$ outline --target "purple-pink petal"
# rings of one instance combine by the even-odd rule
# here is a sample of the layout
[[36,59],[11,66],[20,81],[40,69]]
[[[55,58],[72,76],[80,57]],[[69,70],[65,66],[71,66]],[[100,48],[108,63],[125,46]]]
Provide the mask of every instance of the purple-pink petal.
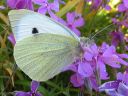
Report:
[[128,74],[126,70],[123,74],[120,72],[117,73],[117,80],[121,80],[123,82],[128,85]]
[[55,15],[51,10],[48,10],[48,12],[50,16],[50,17],[59,22],[59,20],[60,18]]
[[104,57],[111,57],[112,54],[116,59],[116,55],[115,54],[116,50],[114,46],[109,46],[111,47],[107,48],[103,54]]
[[26,0],[17,0],[19,1],[15,2],[16,6],[17,9],[21,9],[26,7],[27,3],[26,5]]
[[99,70],[100,74],[100,79],[107,80],[105,79],[109,79],[108,74],[106,71],[106,67],[104,63],[100,60],[98,60],[97,65],[99,68],[96,70]]
[[116,76],[117,80],[121,80],[121,82],[123,78],[123,74],[120,72],[117,73],[117,78]]
[[31,95],[27,92],[17,91],[15,95],[16,96],[29,96]]
[[103,42],[100,48],[100,52],[103,53],[107,50],[106,49],[110,48],[109,47],[109,45],[104,42]]
[[96,8],[95,9],[99,7],[102,1],[103,0],[94,0],[92,3],[92,8]]
[[52,11],[53,9],[56,13],[57,12],[59,11],[59,4],[58,0],[54,0],[54,1],[55,2],[50,4]]
[[116,68],[120,68],[120,65],[116,63],[121,63],[126,64],[118,55],[117,56],[115,50],[116,52],[116,50],[114,46],[110,46],[103,54],[102,59],[104,62],[104,63]]
[[127,62],[124,60],[120,58],[116,59],[118,60],[118,62],[126,66],[128,66],[128,62]]
[[32,81],[31,84],[31,90],[32,92],[36,92],[38,88],[40,83],[36,81]]
[[83,80],[82,76],[79,75],[79,74],[75,74],[71,76],[70,81],[72,83],[74,87],[79,87],[83,85],[84,84],[84,80]]
[[121,12],[126,11],[128,9],[123,5],[125,4],[119,4],[118,7],[118,11]]
[[123,0],[124,5],[127,9],[128,7],[128,0]]
[[119,94],[118,94],[116,90],[114,89],[108,89],[110,90],[105,90],[106,93],[110,96],[123,96]]
[[72,28],[68,27],[78,36],[82,35],[81,34],[79,30],[75,28]]
[[84,78],[87,77],[91,76],[93,74],[93,70],[90,64],[91,63],[83,62],[85,63],[80,62],[80,64],[78,66],[78,73],[84,77]]
[[42,96],[42,94],[38,92],[37,93],[37,89],[39,86],[39,82],[35,81],[32,81],[31,84],[31,91],[27,92],[20,91],[16,91],[15,96]]
[[74,71],[72,72],[77,72],[77,68],[78,69],[76,65],[74,64],[69,65],[66,69],[69,70]]
[[105,64],[107,64],[112,67],[115,68],[120,68],[122,66],[116,62],[118,62],[116,54],[115,56],[108,57],[104,57],[102,58]]
[[95,44],[93,44],[90,49],[91,49],[93,54],[95,55],[93,56],[97,56],[98,54],[98,46]]
[[111,8],[108,4],[107,6],[106,4],[105,9],[109,11],[110,9],[111,11]]
[[56,16],[52,16],[52,18],[53,18],[57,21],[66,26],[67,25],[66,21],[61,18]]
[[80,27],[84,25],[84,19],[81,17],[79,17],[79,18],[75,20],[73,25],[76,27]]
[[16,7],[15,2],[18,0],[7,0],[7,4],[10,8],[14,9]]
[[[38,10],[38,12],[42,14],[46,14],[47,12],[51,15],[52,13],[50,12],[54,12],[52,11],[57,12],[59,11],[59,5],[58,0],[54,0],[54,2],[52,3],[50,3],[46,0],[41,1],[39,0],[35,0],[35,3],[39,4],[37,5],[41,5],[41,6]],[[57,19],[54,15],[53,18],[56,18]],[[53,16],[51,16],[51,17],[52,17]]]
[[25,8],[32,10],[33,10],[33,5],[31,0],[7,0],[7,4],[10,8],[15,9],[27,9]]
[[27,0],[26,3],[28,5],[26,5],[28,9],[33,10],[34,10],[34,9],[33,5],[32,0]]
[[92,61],[93,58],[93,54],[89,53],[90,52],[85,52],[84,54],[84,58],[88,61]]
[[128,73],[124,73],[122,80],[127,86],[128,84]]
[[99,86],[95,77],[90,77],[92,88],[94,88],[97,92],[99,89],[98,88]]
[[111,81],[107,82],[103,84],[99,87],[99,91],[104,91],[110,89],[117,89],[119,85],[120,81]]
[[128,85],[127,87],[124,83],[120,83],[117,91],[119,91],[117,92],[123,96],[128,96]]
[[124,34],[122,32],[118,31],[117,32],[115,31],[111,32],[110,34],[112,38],[112,42],[111,40],[112,45],[117,46],[120,44],[118,43],[122,43],[124,39]]
[[42,5],[42,3],[47,3],[49,1],[45,0],[33,0],[34,3],[40,5]]
[[9,40],[14,46],[16,42],[13,34],[11,33],[8,37]]
[[43,6],[41,6],[38,10],[38,12],[42,14],[46,14],[47,10],[47,8]]
[[66,14],[68,24],[72,24],[71,25],[74,23],[75,17],[75,12],[71,12],[73,13],[67,13],[67,16]]
[[116,18],[112,18],[112,22],[115,24],[120,24],[118,20]]

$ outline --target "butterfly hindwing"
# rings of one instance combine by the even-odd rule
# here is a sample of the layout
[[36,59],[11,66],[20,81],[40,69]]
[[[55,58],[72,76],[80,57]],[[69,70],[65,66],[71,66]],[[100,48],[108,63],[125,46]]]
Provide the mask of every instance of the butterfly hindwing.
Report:
[[37,36],[31,36],[22,40],[18,42],[14,48],[14,56],[17,64],[28,76],[34,80],[39,81],[45,81],[51,78],[61,72],[64,67],[72,63],[73,63],[75,55],[80,53],[79,50],[79,43],[76,39],[65,36],[52,34],[43,33],[36,37]]

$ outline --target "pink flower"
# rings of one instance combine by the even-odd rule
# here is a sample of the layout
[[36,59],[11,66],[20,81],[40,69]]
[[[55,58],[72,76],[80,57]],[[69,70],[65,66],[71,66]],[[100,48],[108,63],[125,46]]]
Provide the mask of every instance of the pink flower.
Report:
[[77,16],[79,15],[74,12],[70,13],[67,13],[66,18],[67,16],[67,20],[66,25],[67,26],[79,36],[80,36],[80,31],[76,28],[78,27],[82,27],[84,24],[84,20],[81,16]]
[[75,33],[76,33],[76,35],[80,36],[81,34],[79,30],[76,28],[81,27],[84,25],[84,19],[81,17],[82,16],[74,12],[71,13],[67,13],[66,18],[67,16],[67,21],[64,21],[63,19],[56,17],[58,16],[54,16],[51,18],[53,18],[57,21],[63,24],[69,28]]
[[81,27],[84,25],[84,20],[81,15],[74,12],[70,12],[72,13],[67,13],[66,18],[67,16],[67,21],[65,21],[62,19],[58,17],[54,14],[51,16],[53,19],[61,23],[69,28],[75,33],[76,33],[76,35],[80,36],[81,34],[79,30],[76,28]]
[[84,50],[85,51],[83,57],[80,59],[76,60],[76,62],[69,67],[69,70],[72,70],[74,73],[74,75],[72,75],[70,80],[74,87],[80,87],[84,85],[84,84],[87,85],[89,84],[85,84],[88,82],[85,83],[84,81],[86,77],[87,80],[90,80],[92,88],[96,90],[98,89],[98,85],[100,81],[100,80],[104,80],[109,79],[108,74],[106,70],[106,65],[108,65],[112,67],[113,68],[119,68],[121,67],[120,63],[121,64],[128,66],[128,63],[122,59],[124,58],[128,58],[128,55],[126,54],[119,54],[117,53],[115,48],[114,46],[110,46],[105,43],[104,43],[99,47],[95,44],[88,46],[90,47],[85,47]]
[[123,3],[118,5],[118,8],[119,12],[123,12],[127,10],[128,10],[128,1],[127,0],[123,0]]
[[46,14],[47,12],[51,15],[49,16],[53,15],[54,12],[58,12],[59,10],[59,4],[58,0],[54,0],[54,2],[52,3],[50,3],[46,0],[33,0],[34,3],[40,5],[39,10],[38,8],[38,12],[42,14]]
[[7,5],[12,9],[25,9],[34,10],[33,7],[32,0],[7,0]]

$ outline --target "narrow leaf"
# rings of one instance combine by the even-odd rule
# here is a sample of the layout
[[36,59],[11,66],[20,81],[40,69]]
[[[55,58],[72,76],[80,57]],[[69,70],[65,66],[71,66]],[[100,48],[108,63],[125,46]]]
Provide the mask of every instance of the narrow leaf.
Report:
[[81,14],[83,13],[84,8],[85,4],[85,0],[81,0],[76,7],[76,13]]
[[61,17],[71,10],[72,8],[76,6],[76,4],[77,4],[82,0],[72,0],[68,1],[68,2],[56,15],[60,17]]

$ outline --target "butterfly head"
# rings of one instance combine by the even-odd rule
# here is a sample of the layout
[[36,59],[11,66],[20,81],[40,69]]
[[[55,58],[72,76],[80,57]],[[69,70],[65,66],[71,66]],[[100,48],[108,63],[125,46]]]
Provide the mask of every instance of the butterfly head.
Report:
[[78,48],[77,46],[77,51],[73,52],[75,53],[75,61],[76,59],[75,63],[77,60],[82,60],[84,56],[84,52],[85,53],[87,48],[88,48],[94,43],[92,39],[84,37],[80,37],[80,42]]
[[80,40],[80,42],[82,49],[85,49],[86,47],[90,47],[94,42],[95,41],[89,38],[83,37],[81,37]]

